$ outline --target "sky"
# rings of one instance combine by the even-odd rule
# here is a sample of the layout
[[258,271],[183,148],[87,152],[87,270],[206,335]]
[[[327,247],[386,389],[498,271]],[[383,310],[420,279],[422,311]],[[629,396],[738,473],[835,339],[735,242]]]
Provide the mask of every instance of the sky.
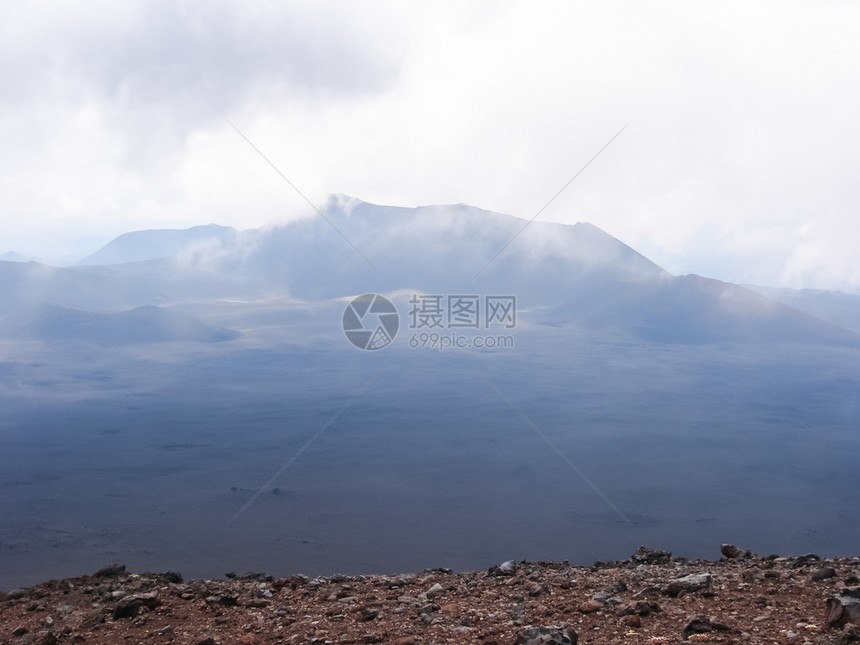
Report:
[[[199,2],[130,0],[125,2],[3,2],[0,45],[0,249],[64,264],[82,258],[124,231],[215,223],[246,229],[313,215],[313,210],[236,131],[241,131],[314,204],[324,204],[329,194],[347,194],[368,202],[405,206],[463,203],[541,221],[594,223],[675,274],[695,273],[732,282],[860,292],[860,216],[860,82],[860,4],[848,2],[519,2],[515,1],[431,2]],[[576,175],[572,184],[541,210]]]

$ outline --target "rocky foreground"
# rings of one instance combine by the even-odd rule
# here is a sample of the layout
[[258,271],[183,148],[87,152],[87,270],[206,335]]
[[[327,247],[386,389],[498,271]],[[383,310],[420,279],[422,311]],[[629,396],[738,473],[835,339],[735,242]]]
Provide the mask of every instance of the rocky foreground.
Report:
[[762,557],[724,544],[720,561],[687,560],[642,547],[626,561],[579,567],[555,563],[506,562],[485,572],[460,573],[439,569],[416,574],[274,579],[263,574],[229,575],[223,580],[184,581],[178,573],[129,574],[122,565],[111,565],[90,576],[43,583],[32,588],[0,592],[0,642],[15,644],[90,643],[260,644],[387,643],[406,645],[454,643],[508,644],[645,643],[840,644],[860,643],[860,557],[824,560],[812,554],[799,557]]

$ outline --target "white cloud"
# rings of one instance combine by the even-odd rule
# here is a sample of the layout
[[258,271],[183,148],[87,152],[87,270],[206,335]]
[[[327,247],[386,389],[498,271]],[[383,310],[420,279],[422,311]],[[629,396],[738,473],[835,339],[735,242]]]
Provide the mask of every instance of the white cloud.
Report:
[[860,58],[853,32],[860,8],[844,3],[551,3],[499,2],[411,4],[380,2],[139,3],[17,5],[0,28],[2,70],[8,81],[0,91],[0,212],[4,216],[5,248],[44,254],[76,236],[110,236],[129,229],[217,222],[243,228],[309,214],[309,208],[226,123],[230,119],[311,199],[321,204],[329,192],[347,193],[372,202],[405,205],[464,202],[529,218],[627,121],[632,124],[540,217],[546,221],[592,221],[675,273],[695,272],[737,281],[860,289],[851,241],[859,234],[857,166]]

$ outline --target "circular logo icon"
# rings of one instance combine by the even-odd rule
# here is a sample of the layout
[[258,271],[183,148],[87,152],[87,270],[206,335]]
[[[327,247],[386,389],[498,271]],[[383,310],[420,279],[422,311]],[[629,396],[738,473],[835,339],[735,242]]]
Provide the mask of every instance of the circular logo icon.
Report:
[[343,330],[347,338],[353,345],[362,350],[377,350],[385,347],[391,343],[396,336],[399,326],[399,316],[393,303],[383,296],[376,294],[365,294],[355,298],[349,303],[344,311],[342,322]]

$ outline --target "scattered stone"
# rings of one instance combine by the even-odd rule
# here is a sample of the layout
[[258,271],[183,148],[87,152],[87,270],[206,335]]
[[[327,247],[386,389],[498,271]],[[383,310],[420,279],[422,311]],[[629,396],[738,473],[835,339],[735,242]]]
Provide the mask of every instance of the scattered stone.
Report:
[[161,605],[161,600],[154,594],[139,594],[127,596],[117,604],[113,611],[113,617],[115,621],[122,618],[132,618],[136,616],[142,607],[152,610]]
[[660,565],[670,563],[672,556],[671,552],[665,551],[658,551],[645,546],[641,546],[631,555],[630,560],[636,564],[643,564]]
[[811,553],[793,559],[793,564],[791,565],[795,568],[798,568],[821,562],[821,558],[817,554]]
[[308,584],[309,580],[307,576],[299,574],[291,576],[288,580],[288,584],[293,591]]
[[528,592],[530,597],[538,597],[543,595],[547,592],[547,588],[540,584],[535,582],[528,586]]
[[212,595],[205,598],[206,602],[211,605],[219,605],[227,607],[236,606],[238,605],[238,596],[224,594],[222,595]]
[[732,544],[721,544],[720,550],[723,556],[730,559],[734,559],[739,557],[744,553],[741,549],[736,546]]
[[592,595],[592,600],[598,603],[602,606],[609,605],[619,605],[623,603],[621,599],[614,595],[609,591],[600,591]]
[[155,578],[163,582],[175,584],[182,584],[184,580],[182,575],[177,572],[168,571],[154,575]]
[[639,615],[633,614],[622,616],[620,622],[624,625],[628,627],[637,628],[641,627],[642,621]]
[[836,597],[832,597],[827,600],[826,607],[825,624],[827,628],[842,627],[848,623],[853,623],[860,626],[860,588],[853,588],[851,589],[845,589]]
[[98,570],[93,576],[97,578],[106,578],[117,577],[126,574],[126,569],[125,564],[113,563]]
[[504,562],[499,565],[495,565],[489,568],[488,575],[493,576],[511,576],[515,574],[517,568],[515,561],[511,560]]
[[80,627],[86,630],[90,630],[97,625],[103,623],[105,618],[104,612],[101,610],[96,610],[85,613],[80,620]]
[[577,607],[577,610],[581,613],[587,614],[592,613],[597,611],[601,609],[601,604],[594,600],[591,600],[580,603]]
[[516,645],[576,645],[578,641],[578,634],[571,628],[566,629],[545,627],[531,627],[522,632],[515,641]]
[[663,593],[668,596],[673,598],[678,596],[682,593],[691,593],[709,588],[711,583],[711,575],[707,573],[702,574],[692,574],[673,580],[663,589]]
[[661,588],[654,585],[650,585],[633,594],[632,598],[636,599],[653,595],[659,595],[661,592]]
[[[652,556],[640,551],[640,563],[630,560],[588,567],[548,562],[520,562],[497,577],[483,572],[459,573],[435,569],[411,575],[319,577],[311,581],[302,576],[268,581],[240,578],[179,582],[169,573],[124,574],[101,577],[90,576],[47,582],[0,598],[0,643],[31,645],[44,638],[62,643],[217,643],[315,643],[338,642],[399,644],[475,642],[484,645],[508,645],[517,641],[553,645],[578,632],[594,643],[626,643],[648,645],[679,643],[684,625],[688,642],[784,643],[798,645],[860,645],[854,620],[860,621],[860,589],[855,589],[860,563],[844,557],[829,560],[746,557],[708,561],[673,558],[663,565],[645,564]],[[812,582],[820,569],[833,569],[832,583]],[[743,635],[721,624],[723,617],[748,629]],[[834,590],[836,583],[854,579],[847,589]],[[661,595],[664,589],[679,593],[675,598]]]
[[27,590],[23,589],[13,589],[5,594],[6,600],[14,600],[22,598],[27,596]]
[[716,631],[725,632],[730,632],[735,631],[728,626],[720,623],[714,622],[708,617],[701,616],[691,619],[682,631],[682,639],[686,641],[693,635],[700,634],[704,634]]
[[834,568],[830,567],[821,567],[812,572],[811,577],[812,580],[818,582],[826,580],[832,578],[836,576],[836,572]]
[[640,601],[632,601],[622,606],[616,611],[616,616],[624,616],[631,615],[646,616],[652,613],[660,611],[660,607],[659,603]]
[[[855,645],[860,644],[860,627],[852,624],[848,624],[843,629],[841,633],[835,637],[826,641],[826,645]],[[823,641],[820,645],[824,645]]]

